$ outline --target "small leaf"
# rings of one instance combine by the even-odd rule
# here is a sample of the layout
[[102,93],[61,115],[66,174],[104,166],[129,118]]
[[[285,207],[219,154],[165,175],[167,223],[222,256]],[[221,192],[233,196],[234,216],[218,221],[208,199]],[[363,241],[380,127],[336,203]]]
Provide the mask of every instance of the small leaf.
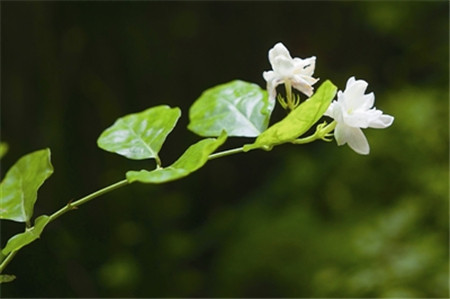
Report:
[[2,283],[6,283],[14,281],[16,278],[16,276],[14,275],[3,274],[1,275],[0,276],[0,284]]
[[284,119],[279,122],[274,124],[260,135],[253,144],[245,145],[244,147],[244,151],[248,151],[257,148],[271,149],[275,145],[293,141],[308,131],[322,116],[325,113],[336,93],[337,88],[328,79],[320,86],[314,95],[288,114]]
[[7,244],[3,250],[2,248],[2,254],[6,255],[13,251],[17,251],[18,250],[39,238],[43,230],[48,223],[50,218],[46,215],[43,215],[36,218],[34,227],[29,228],[23,233],[18,234],[12,237],[8,240]]
[[7,143],[3,142],[0,142],[0,159],[4,157],[8,151],[9,147]]
[[268,127],[270,117],[276,101],[269,101],[267,92],[255,84],[237,80],[231,82],[214,87],[207,90],[197,99],[191,107],[189,112],[190,122],[188,129],[201,136],[208,137],[215,137],[220,135],[224,129],[228,136],[256,137]]
[[158,154],[167,136],[174,128],[181,114],[180,108],[171,108],[165,105],[153,107],[141,112],[125,116],[116,120],[114,124],[103,132],[100,136],[97,141],[98,146],[106,151],[113,152],[131,159],[139,160],[153,158],[158,158]]
[[165,168],[156,169],[152,171],[143,170],[139,171],[128,171],[126,175],[129,183],[137,181],[144,183],[164,183],[182,178],[199,169],[208,161],[208,156],[216,150],[221,145],[226,141],[226,134],[223,132],[217,139],[213,138],[204,139],[190,146],[180,158],[170,166]]
[[9,170],[0,185],[0,219],[6,219],[21,222],[27,222],[31,219],[37,197],[37,192],[39,188],[44,182],[53,172],[53,167],[50,160],[50,149],[43,149],[26,155],[19,159]]

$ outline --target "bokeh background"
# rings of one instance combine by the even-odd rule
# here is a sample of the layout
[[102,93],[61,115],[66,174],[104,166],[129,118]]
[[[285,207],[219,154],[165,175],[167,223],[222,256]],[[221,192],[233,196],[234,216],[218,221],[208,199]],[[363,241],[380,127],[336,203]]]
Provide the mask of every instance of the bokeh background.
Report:
[[[212,161],[188,178],[163,185],[132,185],[103,196],[49,225],[40,240],[23,249],[5,271],[19,277],[14,282],[1,286],[1,297],[427,297],[449,298],[449,5],[448,1],[348,2],[1,2],[1,139],[9,143],[10,150],[2,162],[2,175],[21,155],[50,146],[55,173],[40,190],[35,215],[52,213],[68,202],[122,179],[127,170],[154,167],[154,161],[132,161],[96,148],[96,137],[118,117],[161,104],[180,107],[184,114],[160,152],[165,165],[175,160],[189,145],[201,139],[186,129],[189,107],[205,89],[237,78],[266,86],[261,73],[270,68],[266,53],[276,42],[282,41],[295,57],[317,56],[315,76],[331,80],[342,89],[350,76],[365,79],[376,96],[376,107],[396,117],[393,126],[384,130],[365,130],[371,146],[370,156],[359,156],[347,147],[321,141],[305,146],[283,145],[270,152],[256,151]],[[1,246],[13,235],[23,230],[21,223],[1,222]],[[234,137],[222,149],[234,148],[251,140]],[[274,118],[282,114],[277,107]]]

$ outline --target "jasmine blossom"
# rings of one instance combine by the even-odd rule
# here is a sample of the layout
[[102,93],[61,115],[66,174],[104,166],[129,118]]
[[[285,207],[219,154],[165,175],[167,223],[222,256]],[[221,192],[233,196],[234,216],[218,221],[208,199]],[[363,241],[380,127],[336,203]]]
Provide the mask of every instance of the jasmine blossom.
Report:
[[313,94],[313,89],[312,85],[320,80],[312,77],[315,67],[315,63],[316,57],[314,56],[305,59],[297,58],[292,58],[287,48],[279,41],[273,48],[269,50],[268,57],[273,70],[263,72],[263,76],[267,83],[267,89],[269,93],[269,98],[273,101],[276,97],[276,87],[279,85],[284,83],[286,87],[287,97],[287,103],[290,103],[289,107],[292,109],[291,103],[295,102],[291,94],[291,87],[301,92],[309,97]]
[[373,107],[375,98],[374,93],[364,94],[368,85],[367,81],[361,80],[357,80],[353,77],[348,79],[344,92],[338,91],[337,99],[331,103],[325,115],[332,117],[337,123],[334,131],[334,135],[338,145],[348,144],[354,151],[360,154],[366,155],[371,151],[367,140],[361,129],[370,128],[385,128],[390,126],[393,122],[394,118]]

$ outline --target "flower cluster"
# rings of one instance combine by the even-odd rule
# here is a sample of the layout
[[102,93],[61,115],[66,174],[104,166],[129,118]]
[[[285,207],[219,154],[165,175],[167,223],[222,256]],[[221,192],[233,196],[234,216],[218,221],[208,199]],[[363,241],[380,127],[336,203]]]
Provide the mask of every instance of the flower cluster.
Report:
[[[388,128],[393,122],[395,117],[385,114],[374,107],[375,98],[374,93],[365,94],[368,84],[365,80],[357,80],[353,77],[348,79],[345,91],[338,91],[337,95],[337,99],[332,102],[325,113],[326,116],[333,118],[335,123],[334,136],[338,145],[348,144],[353,150],[359,154],[366,155],[371,151],[367,140],[361,129],[370,128]],[[306,59],[292,58],[286,47],[281,43],[277,43],[269,52],[269,60],[272,66],[273,70],[264,72],[263,76],[266,81],[270,99],[274,100],[276,96],[276,87],[281,84],[285,84],[288,103],[291,92],[291,87],[311,97],[314,90],[312,86],[318,79],[313,78],[316,57],[313,56]]]

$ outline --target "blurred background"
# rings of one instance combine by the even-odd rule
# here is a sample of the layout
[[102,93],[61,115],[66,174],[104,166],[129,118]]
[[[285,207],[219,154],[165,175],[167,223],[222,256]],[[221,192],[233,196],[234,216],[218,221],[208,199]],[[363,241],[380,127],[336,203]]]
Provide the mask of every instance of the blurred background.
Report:
[[[393,126],[384,130],[364,130],[372,148],[370,156],[360,156],[347,147],[319,141],[305,146],[281,145],[271,152],[257,151],[215,160],[185,179],[162,185],[134,184],[104,196],[69,213],[47,227],[40,240],[21,250],[5,272],[18,276],[16,281],[1,286],[1,297],[356,297],[449,298],[449,3],[445,1],[424,2],[299,2],[1,2],[1,139],[11,146],[2,163],[1,175],[22,155],[50,146],[55,173],[40,190],[34,216],[52,213],[67,203],[124,178],[125,171],[154,167],[154,161],[132,161],[96,148],[97,137],[119,117],[161,104],[180,107],[184,114],[160,152],[165,166],[174,161],[189,145],[201,139],[186,129],[189,107],[205,89],[237,78],[266,86],[261,73],[271,68],[266,53],[276,42],[282,41],[295,57],[317,56],[315,78],[329,79],[342,89],[350,75],[369,82],[368,92],[375,92],[377,108],[396,117]],[[1,222],[1,247],[14,234],[23,231],[21,223]],[[234,137],[222,149],[237,147],[252,140]],[[274,115],[281,115],[278,107]]]

